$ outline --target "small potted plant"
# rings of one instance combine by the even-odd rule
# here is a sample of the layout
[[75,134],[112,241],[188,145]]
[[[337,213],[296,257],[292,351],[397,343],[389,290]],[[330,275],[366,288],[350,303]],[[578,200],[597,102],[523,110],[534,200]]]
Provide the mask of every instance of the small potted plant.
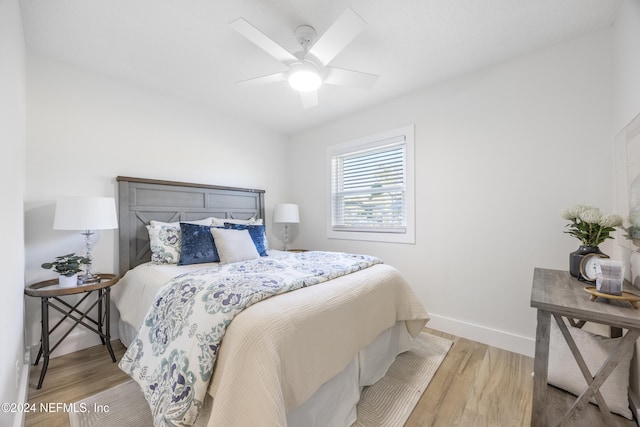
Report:
[[56,257],[55,261],[41,264],[43,269],[52,269],[59,274],[59,285],[61,288],[65,288],[77,286],[78,279],[77,275],[81,270],[82,272],[81,265],[90,263],[89,259],[85,257],[76,255],[74,252],[69,254]]

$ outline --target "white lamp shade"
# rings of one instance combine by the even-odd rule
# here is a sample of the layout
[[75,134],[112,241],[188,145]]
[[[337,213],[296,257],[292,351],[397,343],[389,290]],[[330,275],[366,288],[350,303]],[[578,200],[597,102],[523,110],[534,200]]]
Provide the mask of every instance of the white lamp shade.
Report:
[[299,210],[297,204],[282,203],[275,206],[273,221],[275,223],[299,223]]
[[118,227],[115,204],[114,198],[106,197],[80,197],[66,196],[58,198],[56,205],[53,228],[57,230],[95,230],[114,229]]

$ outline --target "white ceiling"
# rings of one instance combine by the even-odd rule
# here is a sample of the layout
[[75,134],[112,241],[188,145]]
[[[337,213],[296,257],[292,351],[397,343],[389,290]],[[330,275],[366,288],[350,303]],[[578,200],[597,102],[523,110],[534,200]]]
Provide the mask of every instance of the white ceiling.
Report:
[[[27,49],[113,77],[135,82],[153,89],[192,99],[232,115],[260,123],[286,134],[296,133],[439,82],[612,25],[622,0],[226,0],[21,0]],[[330,65],[381,75],[373,90],[324,85],[319,91],[319,106],[308,109],[302,109],[298,94],[284,82],[249,88],[236,86],[235,81],[285,70],[284,66],[229,27],[228,23],[239,17],[245,18],[291,52],[300,50],[293,34],[295,27],[304,24],[312,25],[321,35],[349,5],[368,23],[365,30],[332,61]]]

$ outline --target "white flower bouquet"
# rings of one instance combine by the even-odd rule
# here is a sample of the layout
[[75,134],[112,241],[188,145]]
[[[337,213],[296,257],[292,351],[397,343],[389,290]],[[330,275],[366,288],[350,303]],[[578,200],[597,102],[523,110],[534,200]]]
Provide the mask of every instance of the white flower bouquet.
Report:
[[569,230],[564,232],[577,238],[586,246],[596,247],[607,239],[611,238],[610,233],[616,230],[615,228],[621,226],[623,221],[621,216],[614,214],[602,214],[599,209],[586,205],[577,205],[562,212],[562,218],[572,222],[566,226]]

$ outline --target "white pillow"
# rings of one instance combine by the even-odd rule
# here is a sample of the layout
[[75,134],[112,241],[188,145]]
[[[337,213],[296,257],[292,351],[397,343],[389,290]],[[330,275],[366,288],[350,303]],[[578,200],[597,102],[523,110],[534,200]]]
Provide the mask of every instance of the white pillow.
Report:
[[261,219],[251,218],[246,220],[240,219],[222,219],[213,217],[211,218],[213,226],[218,226],[222,227],[226,223],[238,224],[249,225],[263,225],[263,220]]
[[248,230],[237,230],[231,229],[211,228],[211,232],[222,264],[226,264],[253,259],[260,258],[259,254]]
[[[578,396],[583,392],[587,384],[553,316],[551,319],[548,372],[548,383]],[[628,395],[630,362],[632,357],[632,352],[628,352],[600,388],[601,393],[611,412],[619,414],[632,420],[632,414],[629,405]],[[608,338],[573,327],[567,327],[592,375],[596,373],[611,353],[618,345],[622,338]],[[590,400],[595,403],[595,399]]]

